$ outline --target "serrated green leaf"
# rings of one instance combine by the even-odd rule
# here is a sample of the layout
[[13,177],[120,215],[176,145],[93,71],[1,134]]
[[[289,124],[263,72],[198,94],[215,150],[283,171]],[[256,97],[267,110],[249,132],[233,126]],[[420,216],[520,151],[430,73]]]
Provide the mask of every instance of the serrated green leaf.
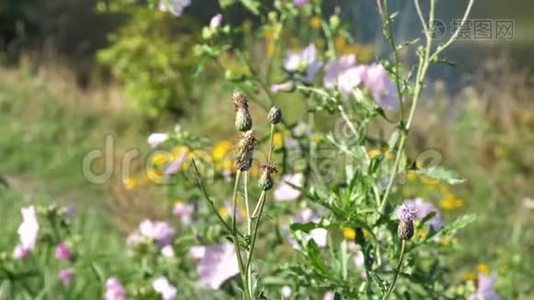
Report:
[[462,178],[455,172],[446,168],[438,166],[433,166],[433,167],[416,170],[415,173],[443,182],[454,185],[455,184],[459,184],[465,182],[466,180]]

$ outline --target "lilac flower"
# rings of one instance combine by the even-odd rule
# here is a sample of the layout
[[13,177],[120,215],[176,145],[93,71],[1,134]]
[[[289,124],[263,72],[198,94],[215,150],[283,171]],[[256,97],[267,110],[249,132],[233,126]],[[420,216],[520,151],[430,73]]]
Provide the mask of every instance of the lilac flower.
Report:
[[21,208],[21,214],[23,220],[17,231],[19,236],[20,243],[15,249],[13,254],[14,258],[18,259],[22,259],[26,257],[30,252],[34,250],[37,241],[39,229],[39,226],[37,218],[36,210],[34,206],[30,206]]
[[308,4],[309,4],[309,0],[293,0],[293,4],[297,6],[304,6]]
[[181,16],[182,13],[185,8],[191,4],[191,0],[160,0],[159,5],[159,10],[163,12],[167,12],[168,11],[172,14],[176,16]]
[[194,205],[188,203],[178,202],[174,205],[173,209],[173,213],[176,217],[180,218],[181,223],[186,226],[190,224],[191,224],[192,219],[192,215],[194,211]]
[[75,274],[75,272],[73,268],[68,268],[66,269],[60,270],[58,274],[58,279],[62,284],[66,285],[70,283],[74,278]]
[[405,201],[397,210],[398,217],[402,220],[411,218],[411,222],[416,219],[421,220],[423,219],[432,212],[437,213],[427,222],[434,231],[441,229],[444,225],[439,209],[431,203],[419,198],[409,200]]
[[501,298],[496,292],[494,287],[495,283],[495,277],[482,274],[478,274],[478,285],[476,293],[469,296],[468,300],[500,300]]
[[175,229],[167,223],[162,221],[154,221],[146,219],[140,223],[138,230],[134,232],[128,237],[127,242],[128,245],[134,247],[143,242],[148,241],[156,244],[160,248],[170,245],[175,234]]
[[177,289],[172,285],[171,285],[166,277],[162,276],[152,281],[152,286],[155,291],[160,294],[163,300],[172,300],[176,299]]
[[239,270],[236,253],[233,244],[228,243],[205,246],[195,246],[190,249],[190,256],[199,261],[197,268],[200,283],[203,285],[215,290],[219,288],[226,280],[239,274]]
[[73,257],[74,256],[72,252],[66,243],[62,242],[61,242],[56,246],[55,251],[55,255],[56,259],[61,260],[71,260]]
[[218,13],[213,17],[211,18],[209,27],[213,30],[221,26],[223,19],[223,18],[222,14]]
[[294,90],[295,86],[294,82],[292,81],[288,81],[279,84],[275,84],[271,85],[271,92],[274,93],[287,92],[291,92]]
[[295,189],[286,182],[288,182],[296,186],[303,186],[304,182],[304,176],[301,172],[296,174],[288,175],[283,176],[282,179],[277,187],[274,191],[274,197],[276,201],[284,202],[287,201],[293,201],[299,198],[301,194],[300,190]]
[[295,78],[298,80],[308,83],[312,81],[319,70],[322,66],[322,62],[317,59],[317,50],[314,44],[310,44],[300,52],[289,52],[286,57],[283,65],[285,70],[292,73],[300,73],[304,74],[304,76],[297,74]]
[[344,88],[346,89],[348,86],[348,75],[343,74],[356,65],[356,59],[355,55],[345,55],[347,56],[342,56],[327,63],[325,67],[325,71],[324,84],[325,88],[330,89],[334,89],[340,86],[339,82],[340,76],[341,78],[345,75],[344,82]]
[[153,133],[148,137],[147,141],[149,145],[153,148],[156,148],[167,140],[168,140],[169,136],[168,134],[164,133]]
[[363,79],[364,85],[370,90],[373,97],[375,101],[378,105],[382,107],[390,110],[394,110],[398,109],[398,96],[395,84],[391,79],[388,73],[382,65],[378,64],[373,64],[368,66]]
[[111,277],[106,280],[106,289],[104,297],[105,300],[126,300],[126,292],[120,280],[115,277]]

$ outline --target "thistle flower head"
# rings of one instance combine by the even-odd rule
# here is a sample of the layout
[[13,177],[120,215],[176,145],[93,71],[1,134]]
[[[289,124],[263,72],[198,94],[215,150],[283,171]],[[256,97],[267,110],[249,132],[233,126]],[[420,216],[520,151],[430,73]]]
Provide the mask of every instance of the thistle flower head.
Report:
[[239,142],[239,144],[236,162],[236,167],[241,171],[248,171],[252,165],[253,155],[254,149],[256,142],[254,131],[250,130],[243,134]]
[[413,202],[409,201],[406,202],[405,202],[397,209],[397,213],[398,217],[401,221],[402,222],[410,221],[411,222],[415,220],[417,214],[417,210]]
[[412,221],[410,220],[402,220],[401,218],[401,220],[398,227],[398,235],[400,239],[404,240],[408,240],[412,238],[414,234],[414,226]]
[[279,124],[282,118],[282,112],[280,107],[275,105],[276,106],[271,107],[271,108],[268,114],[268,119],[271,124]]
[[235,125],[237,129],[242,132],[249,131],[252,127],[252,120],[248,108],[248,101],[245,95],[236,91],[233,95],[233,103],[236,110],[236,116]]
[[274,182],[272,176],[273,173],[277,173],[279,171],[273,165],[269,164],[270,165],[265,165],[261,166],[262,173],[261,174],[259,181],[259,186],[261,190],[266,191],[272,189]]

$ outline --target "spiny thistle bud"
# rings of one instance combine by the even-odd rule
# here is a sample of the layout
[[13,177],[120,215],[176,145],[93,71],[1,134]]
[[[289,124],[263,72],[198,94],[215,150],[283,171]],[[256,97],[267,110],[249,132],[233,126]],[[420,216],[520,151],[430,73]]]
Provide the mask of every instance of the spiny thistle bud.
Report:
[[248,108],[248,101],[245,95],[239,92],[235,92],[232,97],[233,101],[236,111],[236,118],[235,125],[237,129],[242,132],[249,131],[252,127],[252,120]]
[[266,191],[272,189],[274,182],[272,176],[273,173],[277,173],[279,171],[272,165],[263,165],[262,167],[261,165],[262,172],[259,181],[259,188],[264,191]]
[[412,221],[406,220],[401,220],[398,227],[398,235],[400,239],[404,240],[408,240],[412,238],[414,234],[414,226]]
[[237,154],[236,165],[237,169],[244,172],[249,170],[252,164],[254,148],[256,143],[256,139],[253,131],[249,130],[243,134],[239,142],[238,152]]
[[271,124],[279,124],[282,118],[282,112],[280,107],[275,105],[276,106],[271,107],[271,108],[268,114],[268,119]]

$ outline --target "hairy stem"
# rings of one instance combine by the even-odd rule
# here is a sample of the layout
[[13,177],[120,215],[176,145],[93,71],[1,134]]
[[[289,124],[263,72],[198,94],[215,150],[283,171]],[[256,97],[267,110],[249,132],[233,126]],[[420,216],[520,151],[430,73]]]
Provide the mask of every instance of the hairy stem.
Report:
[[398,278],[402,265],[402,261],[403,263],[406,247],[407,241],[403,239],[401,243],[401,247],[399,259],[395,272],[393,280],[391,284],[386,292],[383,297],[382,300],[386,300],[394,290]]

